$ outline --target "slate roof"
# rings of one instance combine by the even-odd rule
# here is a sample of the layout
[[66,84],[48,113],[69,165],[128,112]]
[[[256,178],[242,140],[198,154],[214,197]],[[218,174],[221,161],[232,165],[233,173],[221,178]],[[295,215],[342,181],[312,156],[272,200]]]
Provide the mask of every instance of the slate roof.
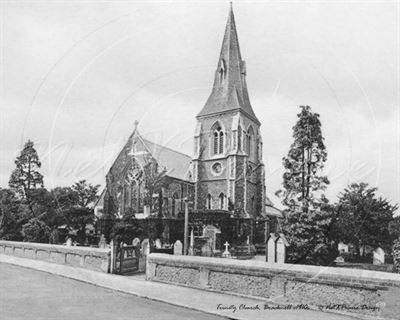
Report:
[[188,173],[190,168],[191,162],[191,157],[187,155],[169,148],[140,137],[143,142],[153,157],[157,162],[160,167],[167,169],[167,174],[168,176],[182,180],[188,180]]

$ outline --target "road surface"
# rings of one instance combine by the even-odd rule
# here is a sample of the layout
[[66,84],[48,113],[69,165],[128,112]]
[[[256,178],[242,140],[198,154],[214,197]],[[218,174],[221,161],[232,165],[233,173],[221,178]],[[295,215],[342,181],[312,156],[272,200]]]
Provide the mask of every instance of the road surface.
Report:
[[54,275],[34,270],[6,264],[0,264],[0,319],[4,320],[29,319],[35,320],[44,319],[58,320],[62,319],[75,320],[81,319],[86,320],[94,319],[98,320],[147,319],[171,320],[188,319],[210,320],[227,319],[192,310],[137,297]]

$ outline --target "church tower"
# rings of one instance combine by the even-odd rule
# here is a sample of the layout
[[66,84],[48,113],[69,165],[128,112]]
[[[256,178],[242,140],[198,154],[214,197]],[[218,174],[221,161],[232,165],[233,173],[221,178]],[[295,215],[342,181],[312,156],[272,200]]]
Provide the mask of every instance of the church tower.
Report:
[[195,210],[233,210],[243,216],[248,217],[257,217],[265,211],[265,181],[264,166],[262,160],[262,143],[260,133],[260,123],[251,106],[246,83],[246,65],[241,56],[233,11],[231,5],[216,71],[212,91],[204,107],[197,116],[197,123],[194,140],[193,175],[195,186]]

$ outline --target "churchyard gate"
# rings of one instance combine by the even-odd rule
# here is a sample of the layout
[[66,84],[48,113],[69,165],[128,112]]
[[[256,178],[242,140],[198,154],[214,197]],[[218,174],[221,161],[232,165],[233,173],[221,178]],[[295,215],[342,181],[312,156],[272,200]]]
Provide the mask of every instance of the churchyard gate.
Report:
[[112,273],[119,274],[121,275],[134,273],[139,271],[140,251],[140,247],[133,245],[127,245],[123,243],[119,243],[112,246],[113,250],[112,255],[112,265],[113,263]]

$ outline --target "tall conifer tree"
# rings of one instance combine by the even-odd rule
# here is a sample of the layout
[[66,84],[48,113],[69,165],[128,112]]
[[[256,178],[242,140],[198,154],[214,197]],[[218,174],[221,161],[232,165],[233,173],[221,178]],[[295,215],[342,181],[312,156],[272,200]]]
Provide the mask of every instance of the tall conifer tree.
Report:
[[14,190],[18,193],[29,202],[31,195],[32,190],[39,188],[43,188],[43,177],[39,171],[41,164],[39,157],[32,141],[28,140],[25,145],[19,156],[15,160],[16,167],[12,173],[10,178],[9,183],[10,188]]
[[283,230],[289,242],[289,259],[293,262],[325,264],[330,262],[330,251],[334,255],[332,235],[329,231],[332,223],[332,211],[323,193],[329,183],[328,178],[321,174],[327,158],[327,153],[322,134],[320,118],[318,114],[313,112],[309,106],[300,106],[301,110],[297,122],[293,128],[293,141],[287,156],[282,159],[285,171],[283,175],[283,189],[277,192],[286,208],[284,212]]

